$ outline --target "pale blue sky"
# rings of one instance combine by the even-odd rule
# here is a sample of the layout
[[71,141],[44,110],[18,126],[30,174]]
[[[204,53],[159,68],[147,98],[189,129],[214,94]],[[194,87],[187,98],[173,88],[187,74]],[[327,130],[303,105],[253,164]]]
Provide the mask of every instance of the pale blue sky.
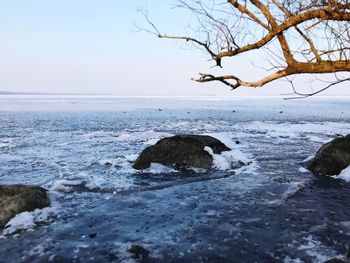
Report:
[[[182,33],[188,21],[188,15],[185,11],[171,9],[176,0],[157,1],[153,0],[123,1],[103,0],[62,0],[58,1],[38,0],[0,0],[0,91],[22,91],[66,93],[109,93],[119,95],[235,95],[226,87],[218,83],[200,84],[192,82],[190,78],[200,72],[208,72],[212,64],[207,62],[207,57],[200,52],[181,49],[178,44],[168,40],[160,40],[144,32],[138,33],[133,32],[133,21],[141,25],[145,22],[137,12],[138,7],[147,7],[150,15],[159,28],[168,33]],[[242,88],[236,95],[276,95],[288,91],[289,87],[284,82],[277,82],[257,91]],[[252,68],[250,61],[238,57],[229,68],[247,77],[262,75],[261,70]],[[349,95],[348,89],[337,89],[337,93]]]

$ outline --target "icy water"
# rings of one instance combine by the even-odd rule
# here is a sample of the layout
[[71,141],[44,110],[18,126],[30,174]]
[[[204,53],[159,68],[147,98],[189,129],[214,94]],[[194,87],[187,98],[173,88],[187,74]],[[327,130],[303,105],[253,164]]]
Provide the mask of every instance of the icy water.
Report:
[[[49,189],[53,207],[22,215],[0,234],[0,262],[323,262],[328,259],[343,255],[350,244],[350,182],[339,179],[316,178],[300,164],[314,153],[322,144],[338,136],[350,133],[350,99],[317,99],[297,101],[284,101],[280,99],[129,98],[26,96],[1,96],[0,101],[0,184],[22,183],[39,185]],[[140,173],[131,168],[131,163],[140,151],[160,138],[176,134],[210,134],[236,148],[252,164],[238,170],[225,170],[178,172],[155,165],[149,170]],[[150,252],[141,257],[129,252],[131,245],[138,245]]]

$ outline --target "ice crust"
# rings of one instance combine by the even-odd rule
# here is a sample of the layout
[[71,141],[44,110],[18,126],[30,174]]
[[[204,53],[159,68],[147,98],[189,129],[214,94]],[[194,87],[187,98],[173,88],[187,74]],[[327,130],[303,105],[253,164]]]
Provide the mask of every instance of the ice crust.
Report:
[[23,212],[18,214],[7,223],[4,228],[3,233],[4,236],[15,233],[21,230],[32,230],[37,224],[51,221],[53,217],[57,216],[59,212],[59,211],[58,207],[48,207],[41,209],[37,209],[31,212]]
[[338,174],[337,178],[342,179],[348,182],[350,182],[350,166],[346,167],[348,168],[343,169],[339,175]]

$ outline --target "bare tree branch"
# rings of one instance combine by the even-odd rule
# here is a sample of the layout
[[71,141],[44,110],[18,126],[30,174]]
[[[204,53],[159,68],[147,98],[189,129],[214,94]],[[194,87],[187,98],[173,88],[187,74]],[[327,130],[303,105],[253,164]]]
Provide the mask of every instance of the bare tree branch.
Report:
[[[148,17],[147,13],[143,13],[150,28],[142,30],[152,33],[160,38],[182,40],[192,43],[205,50],[216,63],[216,66],[222,67],[221,63],[223,59],[231,58],[250,51],[263,49],[269,52],[266,61],[271,61],[274,72],[257,81],[245,81],[235,75],[227,74],[216,76],[208,73],[200,73],[200,77],[192,80],[202,83],[218,81],[228,86],[233,90],[243,86],[255,88],[263,86],[278,79],[287,78],[289,82],[293,83],[288,77],[300,74],[324,74],[340,72],[350,72],[350,3],[346,0],[300,0],[296,1],[286,0],[228,0],[226,4],[217,0],[178,0],[180,6],[191,11],[197,18],[199,27],[193,36],[174,36],[162,34]],[[350,79],[337,79],[324,88],[312,93],[299,93],[292,84],[293,94],[299,97],[306,97],[315,95],[331,87],[349,80]],[[277,61],[274,56],[278,56]]]
[[334,86],[344,82],[350,81],[350,78],[345,78],[347,79],[338,80],[334,82],[333,82],[325,87],[314,92],[310,93],[301,93],[297,91],[296,90],[294,87],[293,82],[290,83],[293,85],[294,95],[296,95],[297,96],[293,97],[284,98],[284,100],[288,100],[299,99],[310,97],[320,93]]

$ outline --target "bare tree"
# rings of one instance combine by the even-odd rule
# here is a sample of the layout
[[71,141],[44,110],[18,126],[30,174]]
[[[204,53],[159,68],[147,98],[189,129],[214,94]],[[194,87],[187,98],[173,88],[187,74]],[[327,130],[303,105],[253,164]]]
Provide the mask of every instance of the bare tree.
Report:
[[160,38],[183,40],[189,42],[202,49],[214,60],[216,66],[222,67],[222,60],[255,50],[266,52],[266,58],[272,66],[265,77],[257,81],[246,81],[233,74],[217,76],[201,72],[199,79],[192,79],[198,82],[204,82],[219,81],[234,90],[241,86],[257,88],[281,78],[287,79],[292,85],[295,94],[301,97],[311,96],[337,84],[350,80],[350,78],[341,78],[336,75],[336,79],[323,88],[311,93],[301,93],[296,90],[290,77],[297,74],[318,74],[350,72],[350,0],[300,0],[296,1],[288,0],[230,0],[223,2],[219,0],[179,0],[177,6],[191,11],[197,19],[196,26],[189,36],[173,36],[161,33],[149,18],[146,12],[142,12],[151,27],[142,29],[154,34]]

